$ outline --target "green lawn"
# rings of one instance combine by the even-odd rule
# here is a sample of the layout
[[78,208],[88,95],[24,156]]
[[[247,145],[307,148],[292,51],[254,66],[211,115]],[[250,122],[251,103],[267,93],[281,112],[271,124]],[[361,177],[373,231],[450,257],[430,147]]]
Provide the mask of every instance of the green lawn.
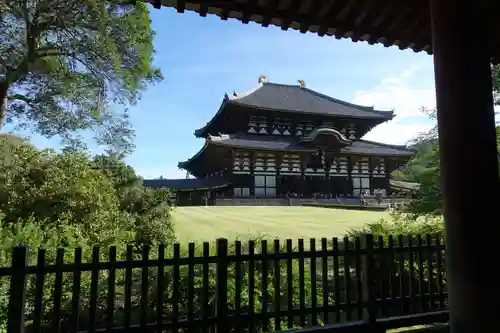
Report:
[[373,222],[382,217],[388,217],[388,213],[307,207],[269,206],[213,207],[178,207],[174,209],[173,214],[176,234],[181,243],[192,241],[212,241],[220,237],[227,238],[233,240],[239,237],[246,238],[250,236],[265,236],[269,238],[291,239],[295,240],[299,238],[326,238],[344,236],[346,230],[353,227],[358,227],[367,222]]

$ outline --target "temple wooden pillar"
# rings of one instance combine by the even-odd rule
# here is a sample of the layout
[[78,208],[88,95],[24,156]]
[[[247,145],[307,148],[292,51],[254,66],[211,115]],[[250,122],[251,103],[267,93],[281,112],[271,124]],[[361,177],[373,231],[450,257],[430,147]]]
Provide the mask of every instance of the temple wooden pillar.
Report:
[[490,64],[489,60],[488,29],[485,25],[487,9],[481,7],[482,1],[460,2],[453,0],[431,0],[431,10],[438,122],[441,165],[442,190],[444,198],[445,231],[447,254],[447,278],[449,295],[451,332],[456,333],[491,332],[500,330],[500,324],[497,319],[500,296],[500,271],[498,267],[498,218],[500,210],[500,182],[496,147]]

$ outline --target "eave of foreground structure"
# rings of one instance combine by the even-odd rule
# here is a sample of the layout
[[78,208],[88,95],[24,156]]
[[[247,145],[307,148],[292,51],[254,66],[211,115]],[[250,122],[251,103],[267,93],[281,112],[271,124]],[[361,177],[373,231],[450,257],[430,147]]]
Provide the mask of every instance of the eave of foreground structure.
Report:
[[[338,39],[349,38],[355,42],[364,41],[370,44],[381,44],[387,47],[396,46],[401,49],[410,49],[416,52],[433,53],[431,30],[430,5],[430,0],[408,0],[404,1],[388,0],[371,0],[366,1],[346,0],[331,1],[327,0],[262,0],[258,1],[248,0],[244,1],[198,0],[146,0],[156,8],[164,6],[176,8],[181,13],[186,10],[197,12],[201,17],[210,14],[216,15],[225,20],[233,18],[245,23],[254,22],[265,27],[272,25],[279,27],[284,30],[293,29],[303,33],[310,32],[323,36],[333,36]],[[496,0],[479,1],[484,8],[483,12],[487,14],[482,18],[488,27],[492,40],[488,52],[492,62],[497,64],[500,60],[500,26],[497,22],[500,9],[500,1]]]

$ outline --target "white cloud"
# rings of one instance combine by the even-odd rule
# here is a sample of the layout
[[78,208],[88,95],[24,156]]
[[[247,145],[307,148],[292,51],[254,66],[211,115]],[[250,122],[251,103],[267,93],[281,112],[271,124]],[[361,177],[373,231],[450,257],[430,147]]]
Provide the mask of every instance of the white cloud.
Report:
[[363,139],[385,143],[392,144],[406,144],[410,140],[415,138],[418,134],[428,132],[434,125],[433,121],[423,122],[418,122],[406,124],[402,124],[395,121],[391,121],[380,125],[375,128],[362,138]]
[[420,133],[428,131],[434,124],[421,115],[421,107],[430,108],[435,107],[435,91],[432,83],[429,83],[422,88],[416,83],[423,83],[417,75],[421,69],[419,66],[411,66],[406,70],[399,74],[381,80],[379,84],[370,89],[360,91],[356,92],[353,99],[353,103],[373,106],[377,109],[384,110],[394,110],[396,118],[392,121],[379,125],[366,135],[363,139],[395,144],[403,144]]

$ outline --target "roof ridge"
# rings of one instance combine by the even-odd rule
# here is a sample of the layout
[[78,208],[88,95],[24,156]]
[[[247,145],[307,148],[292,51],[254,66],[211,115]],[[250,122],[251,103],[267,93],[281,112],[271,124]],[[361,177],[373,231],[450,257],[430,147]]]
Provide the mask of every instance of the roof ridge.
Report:
[[408,149],[407,145],[398,145],[383,143],[369,140],[359,139],[355,139],[357,140],[353,140],[353,142],[357,141],[361,142],[370,143],[386,147],[390,148],[401,149],[401,148],[411,151],[413,150],[409,148]]
[[307,88],[302,88],[300,89],[306,90],[310,93],[311,93],[321,98],[327,99],[327,100],[331,101],[348,106],[359,109],[359,110],[371,112],[379,114],[392,113],[395,111],[393,110],[388,110],[384,111],[380,110],[376,110],[375,111],[374,106],[365,106],[353,103],[338,99],[317,91],[311,89],[306,87]]
[[285,84],[273,82],[264,82],[264,85],[273,85],[278,86],[293,87],[300,88],[300,85],[296,84],[298,85],[292,84]]
[[233,93],[230,97],[228,94],[228,100],[236,100],[250,95],[258,90],[263,87],[264,84],[267,84],[265,83],[259,83],[258,86],[254,86],[254,87],[247,90],[243,92],[239,93]]
[[231,138],[230,134],[220,133],[219,131],[218,135],[213,135],[209,134],[206,138],[206,140],[212,142],[216,141],[220,141],[224,140],[231,139]]
[[388,110],[384,111],[380,110],[375,110],[373,106],[365,106],[349,102],[335,98],[325,94],[306,87],[302,88],[299,84],[286,84],[271,82],[265,82],[261,85],[270,85],[296,88],[304,90],[321,98],[334,102],[359,109],[359,110],[373,112],[379,114],[389,113],[393,113],[395,110]]

